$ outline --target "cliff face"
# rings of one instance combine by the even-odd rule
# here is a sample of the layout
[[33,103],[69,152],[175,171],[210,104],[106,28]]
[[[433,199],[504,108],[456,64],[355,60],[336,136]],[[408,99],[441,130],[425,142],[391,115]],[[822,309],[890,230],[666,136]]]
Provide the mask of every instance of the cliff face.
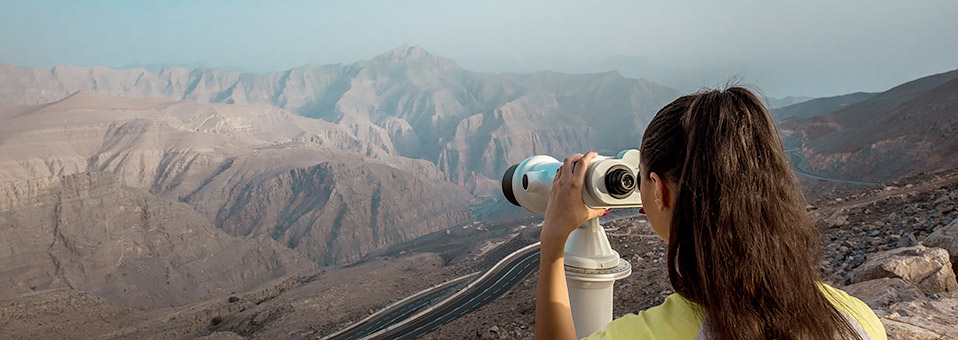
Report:
[[107,173],[79,173],[70,175],[0,183],[0,245],[5,251],[0,256],[0,280],[6,288],[0,291],[0,298],[7,298],[37,290],[64,288],[84,290],[126,305],[144,307],[181,304],[207,296],[251,289],[279,277],[313,272],[317,268],[309,259],[271,240],[227,236],[185,204],[156,197],[140,190],[124,188]]
[[431,55],[418,46],[404,46],[371,59],[343,65],[305,66],[270,74],[246,74],[205,69],[167,68],[154,73],[140,69],[122,70],[60,66],[49,68],[29,68],[0,64],[0,103],[25,105],[45,103],[61,99],[79,90],[119,96],[169,99],[209,103],[242,104],[266,104],[334,124],[365,144],[387,154],[426,160],[440,168],[444,179],[466,186],[476,194],[496,194],[496,182],[508,166],[536,153],[548,153],[559,156],[592,150],[611,152],[637,147],[644,128],[657,110],[680,94],[674,90],[643,80],[627,79],[616,73],[577,75],[543,72],[527,75],[479,73],[465,70],[449,59]]
[[458,187],[441,183],[429,183],[407,172],[377,164],[352,163],[336,160],[321,163],[315,166],[291,170],[231,188],[226,194],[229,203],[219,210],[216,221],[232,234],[245,235],[268,235],[289,247],[299,250],[322,264],[349,263],[374,250],[399,243],[468,220],[469,212],[455,203],[466,197]]
[[470,195],[462,188],[443,181],[437,168],[429,162],[390,155],[383,144],[370,144],[355,137],[352,132],[330,123],[301,117],[268,105],[203,104],[163,100],[111,97],[82,91],[58,102],[43,105],[0,109],[0,182],[90,172],[112,173],[119,183],[168,199],[187,203],[209,221],[234,236],[273,238],[323,264],[341,264],[359,259],[368,252],[467,221]]

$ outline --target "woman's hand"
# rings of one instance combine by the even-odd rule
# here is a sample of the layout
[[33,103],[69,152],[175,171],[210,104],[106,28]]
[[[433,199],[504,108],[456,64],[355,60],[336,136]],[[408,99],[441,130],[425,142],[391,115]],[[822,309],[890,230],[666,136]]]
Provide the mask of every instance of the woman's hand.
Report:
[[576,154],[565,159],[562,166],[558,170],[554,180],[547,205],[543,227],[540,237],[543,242],[556,241],[563,245],[571,232],[582,223],[589,219],[602,216],[606,210],[590,208],[585,205],[582,198],[582,190],[588,165],[597,155],[596,151],[585,154]]

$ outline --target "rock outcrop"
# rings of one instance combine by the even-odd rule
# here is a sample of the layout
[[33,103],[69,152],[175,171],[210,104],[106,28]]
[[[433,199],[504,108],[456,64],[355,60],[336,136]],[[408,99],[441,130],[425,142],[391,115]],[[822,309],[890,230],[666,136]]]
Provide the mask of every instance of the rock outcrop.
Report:
[[[467,210],[457,204],[467,197],[460,188],[440,182],[431,183],[408,172],[380,164],[359,162],[337,159],[306,168],[295,169],[210,192],[215,195],[222,192],[228,203],[222,207],[217,215],[217,223],[233,235],[268,236],[291,248],[296,249],[323,265],[355,262],[365,254],[461,223],[471,218]],[[204,195],[189,200],[202,201]]]
[[0,299],[42,290],[64,288],[83,290],[124,305],[140,307],[177,305],[207,296],[251,289],[279,277],[313,273],[317,266],[307,258],[269,239],[232,237],[218,229],[184,203],[159,198],[143,191],[122,187],[107,173],[80,173],[69,175],[0,183],[0,248],[6,249],[0,256],[0,280],[6,288],[0,291]]
[[899,278],[918,287],[921,291],[927,295],[958,290],[958,283],[947,252],[939,248],[929,248],[920,245],[911,247],[900,248],[870,255],[865,263],[852,272],[852,281],[861,282],[881,278]]
[[879,315],[888,335],[888,339],[897,340],[927,339],[931,340],[942,339],[958,339],[958,294],[950,293],[938,296],[897,303],[885,308],[875,310]]
[[899,278],[892,278],[885,277],[856,283],[842,288],[845,292],[860,299],[871,307],[875,308],[886,307],[893,303],[905,301],[909,301],[924,298],[926,295],[914,285]]
[[[922,241],[922,244],[929,247],[938,247],[946,250],[949,254],[954,270],[958,270],[958,219],[954,219],[950,224],[931,233],[926,239]],[[940,199],[935,201],[938,205],[947,203],[946,199]]]

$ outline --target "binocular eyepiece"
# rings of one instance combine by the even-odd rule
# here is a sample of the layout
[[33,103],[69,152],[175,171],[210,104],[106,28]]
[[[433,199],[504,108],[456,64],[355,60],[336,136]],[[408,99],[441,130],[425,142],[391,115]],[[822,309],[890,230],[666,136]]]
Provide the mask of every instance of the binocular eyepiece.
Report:
[[[588,165],[582,194],[583,202],[588,206],[596,208],[642,207],[641,199],[638,191],[639,183],[639,150],[630,149],[621,151],[617,156],[597,156]],[[552,157],[541,155],[536,155],[508,168],[501,181],[503,194],[509,202],[534,213],[544,213],[555,174],[562,162]]]

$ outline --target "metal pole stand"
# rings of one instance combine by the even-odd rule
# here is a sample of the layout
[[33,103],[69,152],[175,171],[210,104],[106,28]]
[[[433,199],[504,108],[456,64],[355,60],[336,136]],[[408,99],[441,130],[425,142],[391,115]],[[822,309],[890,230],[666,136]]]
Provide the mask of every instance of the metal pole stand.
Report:
[[583,223],[570,234],[564,248],[565,270],[574,324],[577,338],[584,338],[596,331],[603,330],[612,319],[613,312],[612,303],[614,281],[631,275],[631,265],[627,260],[620,258],[618,253],[612,249],[605,232],[596,217]]

